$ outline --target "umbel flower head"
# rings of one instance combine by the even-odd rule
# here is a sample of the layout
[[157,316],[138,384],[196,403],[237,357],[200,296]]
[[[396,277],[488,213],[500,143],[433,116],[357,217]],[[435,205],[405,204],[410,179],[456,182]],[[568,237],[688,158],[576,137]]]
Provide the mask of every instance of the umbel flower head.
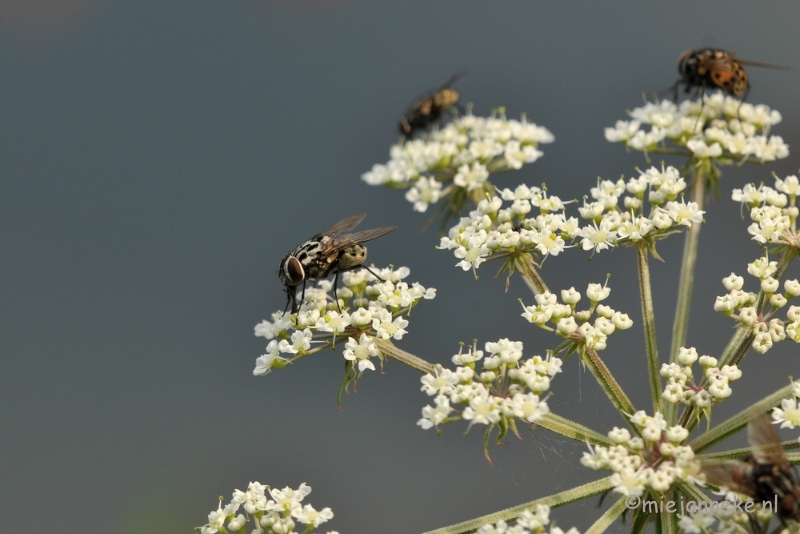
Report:
[[450,229],[447,237],[442,237],[438,249],[451,249],[460,261],[455,265],[465,270],[476,269],[485,261],[505,260],[499,272],[524,272],[540,264],[533,261],[533,257],[557,256],[572,245],[596,253],[621,245],[646,244],[655,253],[655,242],[702,222],[704,212],[696,202],[686,202],[681,195],[687,184],[675,167],[652,167],[627,180],[599,180],[578,210],[580,218],[567,215],[567,203],[543,189],[522,184],[513,190],[505,189],[496,196],[487,197],[471,212]]
[[689,430],[679,425],[669,427],[661,413],[656,412],[654,416],[649,416],[642,410],[628,417],[639,435],[633,437],[628,430],[615,427],[608,433],[608,437],[614,442],[613,446],[596,445],[583,455],[581,462],[584,466],[594,469],[613,471],[610,482],[614,487],[613,491],[626,496],[642,496],[648,489],[660,493],[667,492],[675,481],[683,481],[695,484],[702,481],[699,462],[695,460],[695,453],[690,446],[681,444],[689,437]]
[[[422,390],[434,399],[434,405],[422,408],[422,417],[417,424],[425,429],[461,419],[469,421],[469,428],[476,424],[486,426],[486,440],[493,429],[499,427],[498,443],[510,429],[517,434],[515,418],[532,425],[550,412],[543,394],[550,388],[550,381],[561,369],[562,362],[560,358],[535,356],[523,360],[523,342],[501,339],[496,342],[487,342],[484,347],[488,357],[473,344],[464,354],[463,349],[451,358],[456,367],[454,371],[437,365],[432,373],[425,374],[422,378]],[[479,361],[483,367],[479,373],[475,366]],[[462,411],[453,415],[457,407]]]
[[407,331],[409,313],[421,300],[435,298],[436,290],[417,283],[409,284],[403,281],[411,272],[407,267],[379,269],[373,268],[380,280],[365,269],[344,272],[341,277],[343,286],[336,291],[339,306],[332,296],[333,284],[329,281],[320,281],[317,288],[306,288],[303,301],[297,314],[274,313],[271,321],[264,320],[255,327],[255,335],[270,340],[265,354],[257,358],[253,375],[263,375],[292,363],[299,359],[341,342],[345,342],[344,357],[348,362],[353,378],[357,378],[363,371],[376,369],[371,359],[382,356],[378,346],[378,341],[401,340]]
[[425,212],[431,204],[448,197],[447,215],[456,215],[470,197],[476,204],[488,194],[494,195],[494,187],[489,180],[491,174],[520,168],[539,159],[543,154],[538,148],[539,144],[553,142],[553,136],[547,129],[528,122],[524,115],[520,120],[507,119],[503,108],[499,108],[489,117],[474,116],[469,109],[467,115],[455,119],[440,129],[418,138],[393,145],[390,150],[390,160],[385,164],[376,164],[370,171],[363,174],[362,179],[370,185],[386,185],[390,187],[407,189],[406,199],[414,205],[414,211]]
[[701,101],[686,100],[677,105],[670,101],[648,103],[629,112],[632,121],[617,121],[615,127],[605,129],[605,138],[611,142],[622,142],[629,148],[645,152],[658,152],[670,147],[665,142],[670,141],[673,146],[687,149],[687,153],[697,159],[712,158],[721,163],[739,162],[749,160],[765,162],[788,157],[788,147],[780,136],[768,136],[769,128],[782,120],[780,113],[764,105],[755,105],[718,93],[704,95]]
[[[311,488],[303,482],[297,490],[287,487],[280,489],[272,489],[257,482],[251,482],[246,491],[234,490],[231,502],[223,507],[221,496],[218,509],[209,513],[207,524],[197,528],[201,534],[212,534],[232,532],[250,532],[254,534],[296,534],[295,526],[299,523],[306,526],[301,531],[308,533],[334,517],[331,509],[327,507],[317,511],[309,504],[301,504],[304,498],[310,494]],[[241,508],[246,513],[240,514],[235,513]],[[327,534],[338,534],[333,531]]]
[[[670,403],[674,404],[681,403],[687,405],[693,405],[708,414],[712,405],[722,401],[732,394],[731,383],[741,378],[742,374],[737,365],[724,365],[718,368],[718,359],[708,355],[698,356],[697,350],[693,347],[688,348],[680,347],[677,357],[677,362],[668,364],[662,364],[660,374],[667,382],[661,398]],[[693,378],[692,366],[695,362],[699,363],[702,369],[701,375],[702,380],[695,382]]]

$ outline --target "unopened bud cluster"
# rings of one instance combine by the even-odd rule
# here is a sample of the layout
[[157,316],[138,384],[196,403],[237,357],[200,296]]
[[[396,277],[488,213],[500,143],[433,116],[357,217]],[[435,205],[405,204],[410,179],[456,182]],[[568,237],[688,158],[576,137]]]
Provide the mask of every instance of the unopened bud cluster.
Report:
[[555,294],[548,292],[535,295],[536,305],[523,306],[524,311],[522,315],[525,319],[541,328],[583,345],[592,350],[599,351],[606,348],[608,336],[618,330],[626,330],[634,324],[629,316],[600,303],[610,295],[611,288],[598,284],[589,284],[586,293],[590,303],[590,308],[585,310],[577,310],[576,305],[581,299],[581,294],[573,288],[561,291],[561,304]]
[[[732,390],[729,384],[741,378],[742,374],[737,365],[725,365],[719,368],[717,359],[708,355],[698,356],[697,350],[693,347],[687,348],[681,347],[677,356],[677,363],[663,364],[659,373],[668,382],[660,398],[674,404],[680,403],[688,405],[693,405],[700,409],[708,409],[715,403],[720,402],[731,395]],[[692,366],[695,362],[700,363],[702,379],[697,383],[693,379]]]
[[[534,510],[525,510],[517,517],[513,526],[509,525],[504,521],[500,521],[494,524],[484,525],[477,530],[475,534],[544,534],[546,525],[550,523],[549,515],[550,511],[550,507],[546,505],[537,505]],[[553,524],[550,529],[549,534],[579,534],[579,531],[574,527],[565,532],[561,529]]]
[[770,261],[766,255],[748,264],[748,273],[759,279],[761,290],[766,300],[771,306],[760,314],[757,307],[759,294],[743,291],[744,278],[734,273],[723,279],[723,284],[728,291],[726,295],[716,297],[714,309],[738,321],[741,327],[749,329],[755,336],[752,348],[763,355],[777,343],[788,338],[800,343],[800,306],[790,306],[787,310],[787,321],[772,317],[778,310],[786,305],[789,299],[800,296],[800,282],[796,279],[784,281],[784,291],[780,293],[780,282],[772,276],[777,270],[777,261]]
[[[469,347],[466,353],[462,350],[451,359],[457,367],[454,371],[437,365],[433,374],[426,374],[421,378],[423,391],[434,398],[434,405],[424,407],[418,425],[425,429],[460,419],[468,420],[470,428],[473,424],[499,425],[503,428],[515,428],[514,417],[529,423],[535,423],[549,413],[549,407],[542,396],[550,387],[551,379],[561,371],[562,360],[556,357],[546,357],[536,356],[523,360],[523,342],[502,339],[496,342],[486,342],[485,349],[490,355],[484,358],[484,353],[475,346]],[[451,415],[455,410],[454,405],[463,407],[459,415]],[[478,361],[483,369],[479,373],[475,367]]]
[[418,139],[409,140],[392,146],[390,150],[390,160],[385,164],[376,164],[369,172],[362,174],[362,180],[371,185],[385,185],[396,188],[408,188],[405,199],[414,204],[414,211],[425,212],[428,207],[448,195],[452,195],[451,210],[456,214],[467,198],[483,198],[486,192],[493,194],[494,187],[488,180],[490,174],[520,168],[525,164],[533,163],[544,154],[537,148],[540,143],[550,143],[555,139],[547,129],[528,122],[523,114],[522,120],[508,120],[501,108],[489,117],[478,117],[471,114],[456,118],[445,126]]
[[[331,509],[326,507],[319,511],[315,510],[310,504],[302,504],[303,499],[311,493],[311,488],[303,482],[297,490],[287,487],[280,489],[272,489],[257,482],[251,482],[246,491],[234,490],[231,502],[223,506],[221,497],[218,509],[208,514],[209,523],[197,528],[201,534],[229,533],[252,534],[297,534],[296,527],[298,523],[304,526],[299,530],[306,534],[333,517]],[[245,512],[236,514],[241,509]],[[335,531],[327,534],[337,534]]]
[[675,481],[697,482],[700,466],[691,447],[687,445],[680,445],[688,438],[689,430],[678,425],[667,428],[667,423],[660,412],[648,417],[644,411],[639,411],[629,417],[638,432],[639,436],[632,436],[628,430],[615,427],[607,435],[616,445],[608,446],[596,445],[582,455],[581,464],[595,470],[608,470],[613,472],[610,480],[614,487],[613,491],[626,496],[642,496],[648,488],[659,493],[667,491]]
[[666,148],[667,139],[677,146],[687,148],[695,158],[713,158],[719,161],[736,161],[755,160],[761,162],[774,161],[788,156],[788,147],[781,137],[766,135],[770,127],[782,121],[780,113],[764,105],[753,105],[716,92],[697,101],[686,100],[677,105],[670,101],[648,103],[628,113],[633,120],[617,122],[614,128],[605,128],[605,138],[611,142],[622,142],[631,149],[647,152]]
[[761,184],[757,187],[753,184],[748,184],[741,189],[734,189],[732,195],[733,200],[747,205],[750,210],[749,214],[753,223],[748,227],[748,231],[758,243],[766,246],[773,245],[797,247],[796,221],[799,213],[796,203],[797,197],[800,192],[800,182],[796,176],[790,175],[784,179],[776,178],[774,188]]
[[774,408],[771,414],[774,424],[780,424],[780,428],[788,428],[792,429],[800,427],[800,407],[797,402],[800,400],[800,380],[792,382],[792,396],[782,400],[780,408]]
[[271,340],[267,347],[267,353],[257,358],[253,375],[265,375],[273,369],[281,368],[299,358],[335,344],[339,341],[345,341],[344,357],[355,365],[359,372],[376,368],[369,358],[381,357],[374,339],[399,340],[407,333],[409,311],[423,299],[435,298],[436,289],[426,288],[416,282],[410,285],[402,280],[411,273],[407,266],[395,269],[374,269],[381,279],[377,279],[365,269],[341,273],[343,287],[337,290],[338,306],[330,294],[334,285],[329,281],[323,280],[318,282],[318,287],[307,287],[302,305],[297,314],[274,313],[271,321],[263,321],[255,326],[255,335]]

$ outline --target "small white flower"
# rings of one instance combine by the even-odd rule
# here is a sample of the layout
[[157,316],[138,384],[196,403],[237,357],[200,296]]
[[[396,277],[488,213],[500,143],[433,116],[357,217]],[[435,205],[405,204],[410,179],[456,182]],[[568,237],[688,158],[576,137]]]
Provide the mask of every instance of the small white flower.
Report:
[[425,212],[430,204],[435,204],[441,196],[442,184],[433,178],[420,177],[406,193],[405,198],[414,204],[413,210],[420,212]]
[[693,347],[685,348],[687,347],[681,347],[678,354],[677,359],[678,362],[684,365],[692,365],[698,358],[697,350]]
[[616,242],[617,232],[612,230],[607,220],[602,220],[599,226],[595,223],[589,226],[581,228],[579,235],[582,237],[581,244],[583,250],[590,250],[594,249],[596,253],[615,245]]
[[483,184],[489,176],[489,173],[485,166],[478,162],[474,162],[471,168],[469,165],[462,165],[454,177],[453,182],[454,184],[465,188],[469,191],[483,187]]
[[780,427],[793,429],[800,426],[800,409],[796,398],[789,399],[783,399],[781,402],[781,408],[774,408],[772,412],[772,418],[775,423],[780,423]]
[[647,480],[647,475],[643,472],[635,471],[632,469],[624,469],[622,472],[611,474],[610,482],[614,487],[613,491],[625,496],[640,496],[644,493]]
[[495,397],[487,392],[474,395],[469,400],[469,406],[464,409],[461,416],[466,420],[470,421],[470,426],[475,423],[487,425],[498,423],[501,417],[500,404]]
[[393,338],[397,340],[401,340],[407,332],[405,328],[409,324],[407,320],[400,316],[393,319],[390,311],[383,309],[377,313],[377,318],[373,313],[372,326],[376,333],[376,337],[387,339]]
[[439,424],[445,420],[449,413],[453,411],[450,405],[450,402],[447,396],[443,395],[438,395],[434,400],[436,406],[425,406],[422,410],[422,418],[416,423],[424,429],[428,429]]
[[379,351],[373,339],[364,333],[362,333],[358,341],[353,338],[349,338],[345,345],[344,356],[346,360],[358,362],[358,371],[362,372],[367,369],[375,370],[375,366],[368,358],[379,355]]
[[695,157],[700,158],[715,158],[722,155],[722,148],[719,143],[714,142],[710,147],[703,140],[697,139],[691,139],[686,144],[687,148],[693,152]]
[[434,369],[434,374],[426,374],[421,377],[422,385],[422,390],[430,396],[445,394],[449,394],[455,390],[455,387],[459,382],[457,375],[448,369],[437,366]]
[[594,283],[589,283],[586,294],[589,299],[593,302],[599,302],[605,300],[610,294],[611,289],[609,287]]
[[267,353],[257,358],[255,367],[252,373],[256,376],[264,375],[270,372],[273,367],[278,368],[285,366],[289,361],[279,355],[277,340],[272,340],[267,347]]
[[298,506],[291,511],[291,515],[301,523],[317,528],[321,524],[328,521],[333,518],[333,512],[328,506],[319,511],[315,510],[311,505],[307,504],[301,508]]

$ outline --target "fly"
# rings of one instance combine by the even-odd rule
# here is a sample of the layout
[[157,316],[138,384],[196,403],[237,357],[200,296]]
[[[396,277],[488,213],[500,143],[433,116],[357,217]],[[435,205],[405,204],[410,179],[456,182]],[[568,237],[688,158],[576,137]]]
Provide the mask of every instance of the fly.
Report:
[[[753,453],[740,460],[708,460],[703,463],[703,471],[707,481],[719,487],[723,486],[749,497],[758,503],[771,502],[777,503],[776,513],[785,527],[787,520],[800,521],[800,483],[785,453],[777,431],[761,408],[753,408],[748,426],[748,437]],[[751,522],[755,532],[761,531],[751,516]]]
[[387,227],[351,233],[347,233],[358,225],[365,217],[366,213],[359,213],[343,219],[327,230],[316,235],[301,244],[281,259],[278,274],[287,295],[286,310],[291,304],[291,313],[297,313],[301,307],[297,299],[297,288],[302,284],[301,303],[304,298],[306,282],[327,278],[334,273],[334,297],[338,305],[338,299],[335,295],[339,272],[352,270],[363,265],[367,258],[367,250],[363,243],[380,237],[396,229],[396,227]]
[[432,124],[440,119],[445,112],[458,102],[460,96],[458,92],[450,87],[462,74],[456,74],[434,93],[424,95],[408,109],[399,122],[399,130],[406,140],[411,139],[416,131],[425,129]]

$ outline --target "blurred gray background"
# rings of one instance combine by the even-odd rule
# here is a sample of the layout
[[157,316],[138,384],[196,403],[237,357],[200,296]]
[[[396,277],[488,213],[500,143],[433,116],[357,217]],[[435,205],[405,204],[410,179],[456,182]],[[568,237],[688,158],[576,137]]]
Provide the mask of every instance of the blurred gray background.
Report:
[[[506,295],[490,264],[478,280],[456,268],[453,254],[433,249],[439,238],[399,192],[365,185],[359,175],[387,158],[399,116],[418,95],[467,68],[456,87],[479,115],[501,105],[551,130],[556,138],[540,161],[496,180],[501,187],[545,182],[562,199],[582,198],[600,175],[611,180],[647,167],[642,155],[604,141],[603,131],[649,95],[675,82],[677,56],[686,49],[710,45],[736,51],[740,58],[791,66],[791,72],[751,68],[751,101],[779,109],[785,120],[772,130],[790,144],[792,156],[774,164],[724,168],[721,200],[709,203],[702,239],[689,343],[703,353],[719,354],[732,332],[732,322],[711,310],[714,297],[724,291],[720,279],[734,270],[742,275],[759,252],[729,195],[732,188],[797,172],[800,4],[788,2],[393,2],[225,0],[210,1],[6,0],[0,2],[0,362],[0,507],[5,532],[185,533],[206,522],[219,497],[256,480],[278,487],[311,484],[314,507],[332,506],[336,518],[324,528],[344,533],[421,532],[525,502],[600,477],[577,462],[585,447],[537,429],[491,449],[494,465],[483,459],[480,428],[463,437],[464,424],[445,425],[443,437],[414,425],[428,399],[419,390],[419,374],[393,362],[364,378],[339,411],[335,399],[342,372],[341,351],[323,353],[265,377],[252,377],[252,368],[267,342],[253,336],[253,326],[286,303],[276,272],[281,256],[308,237],[351,213],[368,212],[363,228],[397,225],[399,230],[370,244],[372,261],[411,267],[411,279],[438,288],[438,297],[415,308],[403,348],[431,361],[448,363],[461,342],[522,339],[528,357],[554,346],[558,340],[525,323],[518,297],[531,304],[532,296],[517,278]],[[614,336],[603,356],[637,406],[648,407],[634,252],[624,248],[593,258],[577,249],[545,262],[544,276],[551,288],[584,287],[612,272],[610,306],[630,313],[636,327]],[[589,375],[571,358],[553,384],[552,409],[603,432],[622,421]],[[744,377],[715,415],[720,420],[798,376],[797,347],[788,341],[764,356],[752,354],[743,362]],[[661,356],[668,352],[682,235],[659,246],[666,263],[653,263]],[[553,512],[560,526],[586,528],[600,515],[594,500]]]

